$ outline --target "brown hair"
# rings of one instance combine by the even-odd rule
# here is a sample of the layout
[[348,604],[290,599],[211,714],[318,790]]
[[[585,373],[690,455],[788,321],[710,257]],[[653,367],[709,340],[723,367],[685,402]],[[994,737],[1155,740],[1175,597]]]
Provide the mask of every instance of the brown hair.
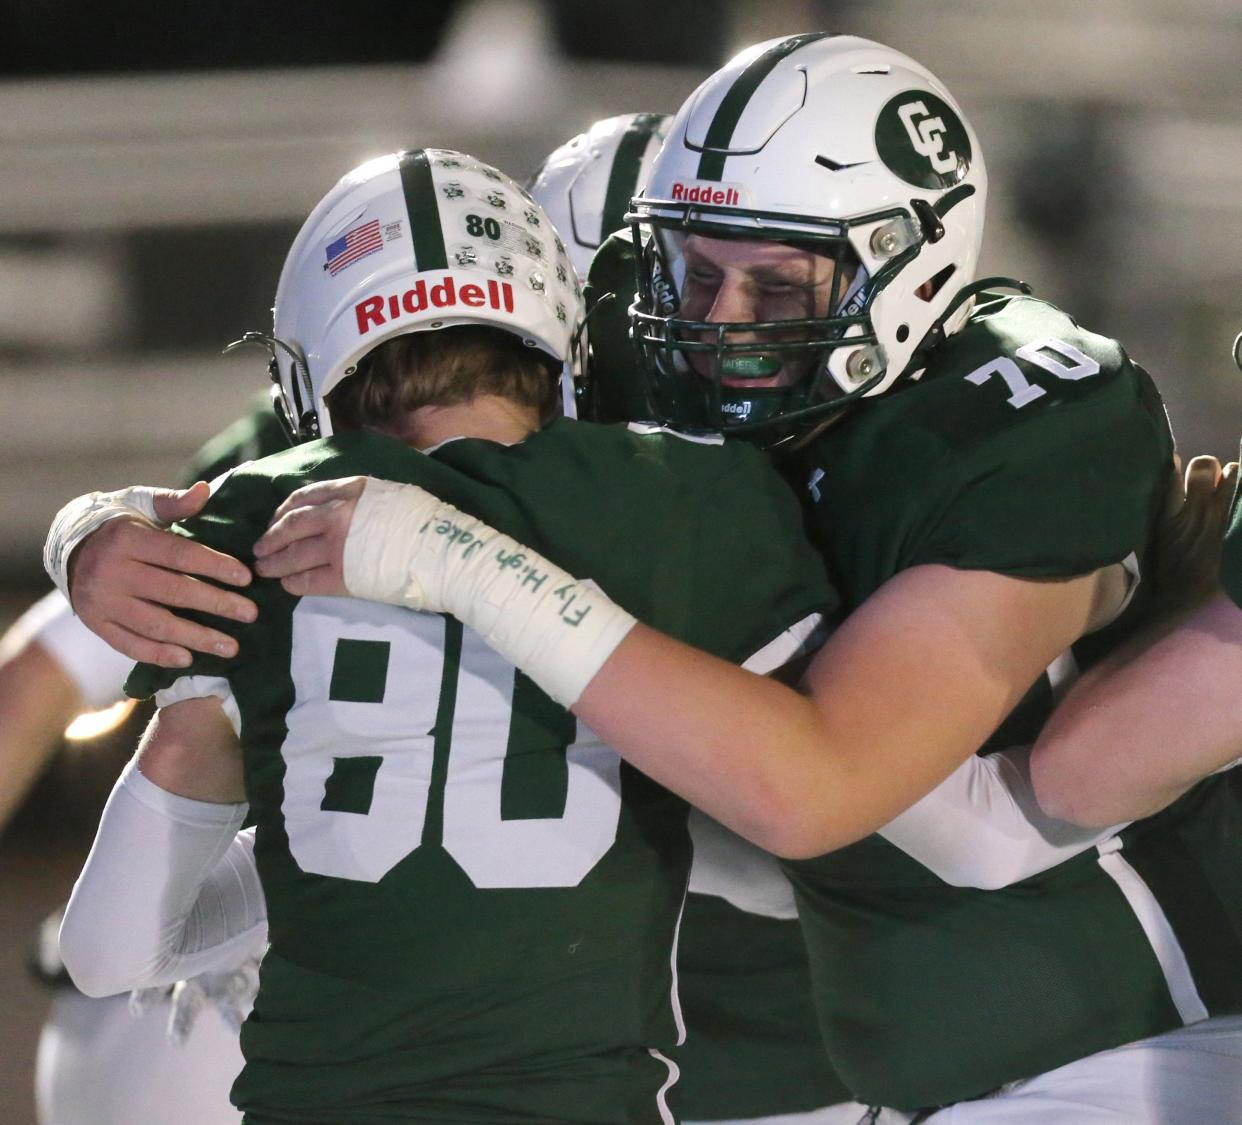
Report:
[[400,420],[420,406],[464,404],[479,395],[492,394],[538,410],[541,421],[549,420],[559,400],[558,369],[543,351],[524,345],[517,335],[502,329],[472,324],[400,335],[383,342],[360,362],[356,373],[346,378],[326,396],[335,430],[383,427]]

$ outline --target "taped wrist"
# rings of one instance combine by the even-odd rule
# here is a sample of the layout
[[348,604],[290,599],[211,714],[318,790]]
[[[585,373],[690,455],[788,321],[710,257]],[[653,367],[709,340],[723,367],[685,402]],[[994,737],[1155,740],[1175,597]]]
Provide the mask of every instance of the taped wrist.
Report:
[[70,600],[68,581],[68,564],[73,551],[84,539],[108,521],[123,516],[136,517],[159,529],[166,526],[156,515],[154,504],[155,488],[148,486],[133,486],[113,492],[94,492],[75,498],[60,509],[54,518],[44,545],[43,559],[46,572],[66,599]]
[[415,609],[448,612],[481,635],[492,648],[531,678],[555,701],[570,708],[636,621],[588,580],[579,580],[534,551],[418,487],[369,479],[353,515],[344,550],[343,576],[346,588],[354,596]]

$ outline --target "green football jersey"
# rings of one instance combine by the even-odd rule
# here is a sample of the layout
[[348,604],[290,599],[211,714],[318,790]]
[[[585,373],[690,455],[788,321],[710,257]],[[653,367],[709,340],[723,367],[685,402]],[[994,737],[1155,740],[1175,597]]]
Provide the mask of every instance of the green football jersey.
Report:
[[[673,1120],[665,1101],[677,1071],[666,1059],[682,1035],[672,960],[689,859],[684,804],[633,770],[454,619],[348,599],[290,597],[273,581],[256,582],[259,620],[236,629],[242,651],[234,662],[202,657],[189,673],[224,678],[237,707],[259,869],[268,902],[271,947],[263,962],[257,1004],[241,1035],[246,1063],[233,1097],[255,1125],[288,1121],[656,1122]],[[802,538],[797,500],[753,451],[561,420],[515,447],[459,439],[426,456],[376,434],[345,434],[249,464],[223,479],[207,509],[186,531],[244,559],[278,503],[304,482],[360,473],[418,483],[596,582],[635,615],[722,657],[741,662],[832,604],[821,562]],[[141,666],[130,681],[133,694],[148,694],[184,674]]]
[[1221,575],[1221,583],[1224,590],[1235,603],[1242,607],[1242,491],[1235,497],[1231,524],[1226,534],[1222,552]]
[[[843,1079],[861,1100],[911,1110],[966,1099],[1096,1052],[1215,1014],[1242,1010],[1242,809],[1239,779],[1224,774],[1203,783],[1167,811],[1042,874],[995,892],[951,886],[877,835],[822,858],[785,865],[797,889],[824,1037]],[[1157,392],[1116,343],[1084,331],[1056,308],[1027,297],[986,297],[963,329],[939,347],[923,377],[886,396],[862,402],[814,442],[808,455],[809,519],[849,606],[858,604],[897,572],[931,563],[1047,580],[1083,574],[1120,561],[1140,577],[1171,466],[1172,442]],[[1075,645],[1035,687],[983,751],[1032,739],[1051,707],[1054,686],[1118,641],[1141,614],[1145,583],[1140,582],[1128,608],[1107,628]]]

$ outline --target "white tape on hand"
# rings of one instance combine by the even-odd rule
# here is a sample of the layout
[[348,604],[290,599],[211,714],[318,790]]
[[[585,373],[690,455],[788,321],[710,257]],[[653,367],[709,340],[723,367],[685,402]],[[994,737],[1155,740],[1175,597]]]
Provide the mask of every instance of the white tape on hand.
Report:
[[201,1011],[209,1005],[214,1006],[228,1027],[237,1032],[253,1007],[258,988],[258,958],[249,958],[233,970],[207,972],[177,983],[172,990],[171,1005],[166,1032],[169,1041],[178,1047],[185,1044]]
[[344,549],[343,583],[353,596],[416,609],[450,613],[482,636],[489,645],[537,683],[554,701],[571,707],[636,621],[588,580],[580,580],[523,545],[416,486],[368,479],[353,516]]
[[134,486],[113,492],[94,492],[76,498],[61,508],[54,518],[44,545],[43,558],[45,569],[62,594],[69,600],[68,564],[73,551],[82,541],[109,520],[124,516],[136,517],[156,528],[164,527],[155,512],[154,499],[157,490],[149,486]]

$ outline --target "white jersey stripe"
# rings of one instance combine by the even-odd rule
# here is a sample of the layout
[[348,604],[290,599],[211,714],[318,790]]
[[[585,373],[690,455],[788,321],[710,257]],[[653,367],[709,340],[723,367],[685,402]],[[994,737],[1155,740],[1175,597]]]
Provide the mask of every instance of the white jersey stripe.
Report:
[[1199,994],[1183,950],[1166,916],[1151,890],[1139,874],[1121,854],[1122,842],[1118,836],[1098,845],[1100,867],[1112,878],[1128,901],[1158,960],[1173,1001],[1184,1024],[1191,1024],[1207,1019],[1209,1014]]
[[662,1121],[665,1125],[677,1125],[677,1120],[667,1105],[667,1093],[673,1087],[680,1077],[680,1070],[677,1064],[659,1051],[651,1047],[648,1052],[652,1057],[665,1064],[669,1071],[669,1077],[657,1093],[656,1097],[658,1110]]
[[687,1035],[682,1008],[680,1003],[678,965],[680,929],[683,917],[687,892],[683,892],[683,897],[676,923],[672,943],[670,964],[671,968],[671,1007],[677,1033],[676,1046],[684,1045]]

